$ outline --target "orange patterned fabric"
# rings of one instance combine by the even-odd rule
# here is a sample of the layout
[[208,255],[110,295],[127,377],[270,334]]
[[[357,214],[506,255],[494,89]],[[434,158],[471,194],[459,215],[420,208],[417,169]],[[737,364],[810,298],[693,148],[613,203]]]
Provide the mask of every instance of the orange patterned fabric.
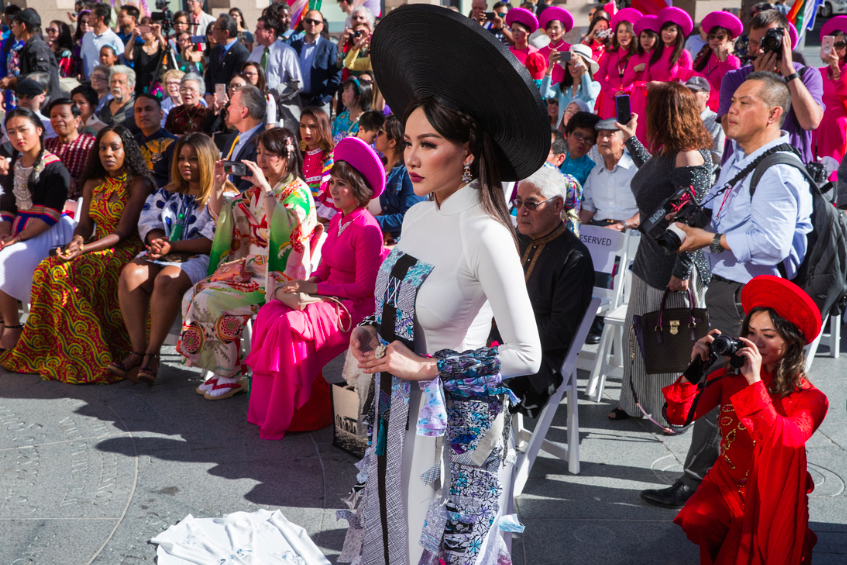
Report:
[[[84,254],[68,263],[53,256],[41,262],[34,274],[31,310],[26,326],[16,347],[0,357],[0,364],[9,371],[36,374],[47,380],[58,380],[73,384],[97,383],[106,384],[122,380],[106,371],[108,364],[127,355],[131,348],[119,308],[118,295],[118,280],[123,267],[144,248],[137,232],[113,248]],[[89,212],[97,227],[96,239],[114,232],[129,198],[129,183],[124,176],[107,179],[95,189]]]

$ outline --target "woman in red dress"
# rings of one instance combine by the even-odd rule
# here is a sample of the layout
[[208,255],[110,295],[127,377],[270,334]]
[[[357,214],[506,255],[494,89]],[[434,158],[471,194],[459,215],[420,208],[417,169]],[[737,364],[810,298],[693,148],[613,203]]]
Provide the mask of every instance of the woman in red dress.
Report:
[[[826,396],[809,382],[804,371],[804,346],[814,340],[821,331],[821,319],[818,308],[808,295],[794,284],[779,277],[764,275],[752,279],[741,291],[741,303],[747,315],[743,322],[740,341],[743,347],[735,354],[743,364],[739,370],[721,369],[709,375],[694,414],[695,420],[720,405],[719,427],[722,439],[719,458],[673,522],[681,526],[690,540],[700,546],[701,564],[765,565],[774,564],[794,565],[810,562],[816,536],[808,527],[808,495],[815,486],[807,470],[805,444],[822,422],[829,408]],[[676,425],[684,423],[700,388],[683,377],[663,390],[667,403],[667,420]],[[711,344],[720,332],[714,330],[695,345],[691,358],[708,359]]]
[[547,60],[540,54],[538,49],[528,44],[529,36],[538,29],[539,23],[534,14],[528,10],[521,8],[515,8],[508,11],[506,22],[512,33],[515,44],[508,48],[527,69],[534,80],[539,81],[543,78],[547,68]]
[[684,11],[675,7],[668,7],[661,10],[657,16],[657,22],[660,27],[660,43],[654,51],[645,70],[645,81],[684,81],[691,77],[692,57],[684,48],[685,39],[691,32],[693,28],[693,23],[690,16]]
[[711,86],[708,106],[717,113],[719,106],[720,87],[723,77],[727,72],[740,68],[741,62],[739,58],[732,53],[734,40],[743,32],[743,24],[739,18],[728,12],[719,11],[708,14],[703,20],[701,26],[708,32],[708,42],[696,56],[693,65],[693,69],[707,78]]
[[[646,15],[636,21],[633,28],[637,43],[636,54],[630,57],[627,66],[622,82],[623,90],[631,96],[631,111],[639,115],[645,115],[647,99],[647,84],[644,77],[647,66],[654,50],[658,44],[660,27],[656,16]],[[645,123],[639,123],[636,136],[643,145],[647,143]]]
[[603,119],[615,117],[615,96],[619,93],[623,93],[623,79],[629,60],[637,51],[637,39],[634,33],[633,23],[642,17],[642,12],[632,8],[624,8],[616,13],[611,22],[611,28],[614,32],[609,49],[604,53],[599,62],[599,70],[595,77],[602,90],[594,111]]
[[[538,19],[539,25],[545,32],[551,41],[547,46],[541,47],[538,51],[547,62],[552,51],[563,52],[567,52],[570,48],[571,44],[564,41],[564,35],[572,30],[574,23],[573,16],[566,10],[558,6],[550,6],[544,10]],[[557,65],[553,71],[553,84],[557,84],[564,79],[564,68]]]

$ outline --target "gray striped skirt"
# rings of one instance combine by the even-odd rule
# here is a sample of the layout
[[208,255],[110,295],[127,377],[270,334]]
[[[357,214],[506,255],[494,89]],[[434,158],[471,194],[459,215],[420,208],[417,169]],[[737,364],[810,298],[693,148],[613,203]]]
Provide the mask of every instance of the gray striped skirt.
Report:
[[[679,377],[681,373],[648,374],[640,351],[636,345],[634,359],[630,355],[630,341],[633,316],[647,313],[659,310],[664,292],[650,286],[633,273],[631,293],[626,315],[624,341],[624,372],[619,405],[631,417],[645,417],[637,405],[630,386],[631,381],[641,407],[655,420],[665,426],[669,425],[662,415],[662,408],[665,402],[661,389],[671,384]],[[697,303],[694,307],[703,307],[705,290],[696,268],[692,268],[689,284]],[[689,306],[688,293],[675,292],[670,294],[665,304],[665,308],[683,308]]]

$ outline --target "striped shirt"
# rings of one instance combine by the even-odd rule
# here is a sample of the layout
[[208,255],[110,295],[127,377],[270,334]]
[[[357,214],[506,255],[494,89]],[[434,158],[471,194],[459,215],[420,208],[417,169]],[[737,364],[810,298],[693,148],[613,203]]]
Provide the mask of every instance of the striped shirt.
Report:
[[86,133],[80,135],[75,141],[68,143],[61,143],[59,137],[50,138],[45,141],[45,149],[58,157],[63,163],[68,170],[74,184],[71,188],[71,197],[82,191],[82,174],[90,154],[95,142],[95,136]]

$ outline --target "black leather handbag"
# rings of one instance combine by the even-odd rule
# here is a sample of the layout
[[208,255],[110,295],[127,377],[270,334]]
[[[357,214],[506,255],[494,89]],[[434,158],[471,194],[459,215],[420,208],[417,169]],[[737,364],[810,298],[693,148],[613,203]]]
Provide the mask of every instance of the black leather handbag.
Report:
[[[693,346],[696,341],[707,335],[709,328],[709,318],[707,309],[693,307],[695,303],[693,292],[689,289],[689,307],[666,309],[665,303],[671,291],[666,288],[659,311],[633,316],[632,339],[637,341],[648,374],[667,373],[680,373],[688,367]],[[632,356],[636,355],[633,342],[631,348]]]

